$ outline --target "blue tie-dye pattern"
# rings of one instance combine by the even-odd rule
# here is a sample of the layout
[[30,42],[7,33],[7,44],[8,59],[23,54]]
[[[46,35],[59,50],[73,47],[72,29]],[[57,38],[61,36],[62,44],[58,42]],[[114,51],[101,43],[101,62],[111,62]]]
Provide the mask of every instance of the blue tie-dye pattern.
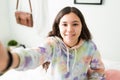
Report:
[[30,56],[26,56],[25,59],[26,62],[25,63],[24,67],[25,67],[29,66],[32,58]]
[[46,49],[42,47],[38,47],[40,48],[40,53],[46,53]]
[[76,77],[72,80],[79,80],[78,77]]
[[68,72],[65,74],[65,78],[68,78],[70,76],[70,72]]

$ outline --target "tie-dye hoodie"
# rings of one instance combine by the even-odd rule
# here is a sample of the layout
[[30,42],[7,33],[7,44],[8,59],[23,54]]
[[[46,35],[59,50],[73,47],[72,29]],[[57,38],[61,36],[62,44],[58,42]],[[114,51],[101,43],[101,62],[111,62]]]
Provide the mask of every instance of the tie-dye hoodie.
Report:
[[[44,63],[44,62],[49,61],[50,63],[47,73],[48,75],[49,73],[48,80],[105,80],[104,75],[104,66],[101,60],[100,54],[97,49],[95,44],[90,40],[91,41],[80,40],[78,45],[75,46],[71,48],[67,47],[61,39],[57,37],[49,37],[45,40],[47,41],[35,49],[25,48],[27,49],[19,48],[15,50],[20,57],[20,63],[17,69],[15,70],[26,70],[35,68],[39,66]],[[88,76],[89,74],[89,78]]]

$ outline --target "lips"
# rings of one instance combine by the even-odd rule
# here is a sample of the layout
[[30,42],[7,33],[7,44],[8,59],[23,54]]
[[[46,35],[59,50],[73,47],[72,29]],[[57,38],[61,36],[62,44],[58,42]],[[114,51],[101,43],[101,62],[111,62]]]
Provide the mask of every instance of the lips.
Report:
[[76,35],[74,34],[65,34],[65,36],[70,36],[71,37]]

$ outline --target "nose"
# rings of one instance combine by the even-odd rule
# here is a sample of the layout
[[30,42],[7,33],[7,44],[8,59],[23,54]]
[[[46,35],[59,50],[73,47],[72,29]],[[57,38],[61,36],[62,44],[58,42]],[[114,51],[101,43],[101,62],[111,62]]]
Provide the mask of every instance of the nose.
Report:
[[70,24],[67,28],[68,33],[69,32],[72,32],[73,30],[73,28]]

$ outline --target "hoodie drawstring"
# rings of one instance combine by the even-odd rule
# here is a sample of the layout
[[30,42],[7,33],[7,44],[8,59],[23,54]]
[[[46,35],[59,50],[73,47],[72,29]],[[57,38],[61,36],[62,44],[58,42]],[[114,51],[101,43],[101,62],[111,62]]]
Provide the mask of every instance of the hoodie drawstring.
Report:
[[[69,55],[69,49],[67,47],[67,71],[68,73],[70,68],[69,67],[70,64],[69,63],[70,60]],[[72,68],[73,70],[77,59],[77,51],[78,50],[74,49],[75,51],[75,55]]]
[[75,48],[75,56],[72,68],[73,69],[75,65],[76,61],[77,57],[76,59],[77,55],[77,50]]
[[67,72],[69,72],[69,49],[67,47]]

